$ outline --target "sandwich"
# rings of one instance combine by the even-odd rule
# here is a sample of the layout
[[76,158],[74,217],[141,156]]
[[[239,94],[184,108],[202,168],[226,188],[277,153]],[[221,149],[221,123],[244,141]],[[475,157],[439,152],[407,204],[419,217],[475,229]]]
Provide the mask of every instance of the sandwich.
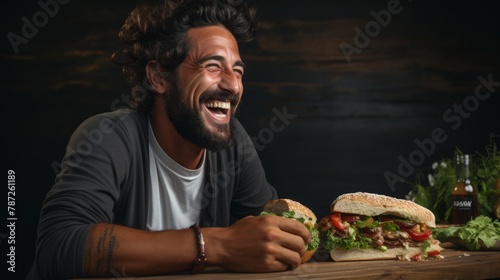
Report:
[[306,228],[310,231],[312,237],[312,241],[307,245],[306,251],[302,257],[300,262],[304,263],[308,261],[314,254],[318,248],[320,242],[319,237],[319,233],[316,227],[317,218],[313,212],[308,208],[300,203],[289,199],[275,199],[267,202],[263,209],[262,215],[275,215],[296,220],[304,224]]
[[440,253],[443,249],[439,241],[433,238],[431,228],[435,227],[435,216],[431,211],[411,201],[370,193],[357,192],[340,195],[331,205],[329,215],[321,219],[318,224],[318,229],[325,242],[325,249],[334,261],[348,261],[394,259],[408,261],[416,261],[434,258],[443,258]]

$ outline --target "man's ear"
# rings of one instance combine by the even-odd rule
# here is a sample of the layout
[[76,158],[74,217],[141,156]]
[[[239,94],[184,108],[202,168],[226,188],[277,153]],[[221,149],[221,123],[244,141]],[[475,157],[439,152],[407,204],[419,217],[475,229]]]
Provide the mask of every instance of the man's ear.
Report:
[[162,69],[159,62],[154,60],[148,62],[146,66],[146,74],[149,85],[151,90],[158,94],[162,94],[166,92],[169,86],[168,82],[166,81],[164,73],[162,73]]

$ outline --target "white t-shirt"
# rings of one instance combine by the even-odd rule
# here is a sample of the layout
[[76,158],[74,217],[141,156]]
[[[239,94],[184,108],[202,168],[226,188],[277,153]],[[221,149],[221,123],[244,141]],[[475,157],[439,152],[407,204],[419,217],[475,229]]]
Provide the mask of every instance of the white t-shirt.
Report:
[[204,168],[206,154],[203,155],[202,162],[198,169],[193,170],[185,168],[176,162],[165,153],[156,140],[150,122],[149,124],[149,150],[150,172],[150,186],[145,186],[150,188],[150,203],[148,207],[147,228],[153,231],[172,229],[183,229],[188,228],[199,221],[201,202],[201,189],[205,173]]

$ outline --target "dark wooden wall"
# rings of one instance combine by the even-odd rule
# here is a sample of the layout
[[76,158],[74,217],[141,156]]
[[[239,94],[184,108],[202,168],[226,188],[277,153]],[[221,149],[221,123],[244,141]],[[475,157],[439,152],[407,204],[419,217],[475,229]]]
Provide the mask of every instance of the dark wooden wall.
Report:
[[[331,201],[342,192],[366,191],[403,197],[412,187],[404,183],[389,184],[384,175],[388,172],[402,176],[398,169],[402,158],[407,160],[419,150],[415,142],[431,138],[437,128],[446,139],[437,144],[415,167],[425,168],[443,157],[449,157],[457,146],[467,152],[482,151],[489,142],[489,133],[500,134],[500,85],[490,86],[492,93],[483,100],[474,99],[476,89],[481,83],[478,77],[500,82],[500,21],[493,1],[458,2],[412,1],[270,1],[260,0],[252,2],[259,12],[262,28],[255,41],[242,47],[241,54],[249,68],[245,76],[245,96],[238,116],[256,142],[269,179],[282,196],[296,199],[308,205],[320,216],[327,212]],[[113,104],[129,91],[118,67],[109,62],[109,56],[120,46],[115,34],[136,1],[105,2],[101,1],[70,2],[64,6],[25,44],[21,44],[17,55],[5,35],[2,46],[2,67],[5,73],[1,84],[3,100],[5,153],[4,161],[7,169],[15,169],[17,176],[18,241],[19,271],[27,271],[33,257],[36,223],[43,198],[54,180],[53,163],[61,160],[69,136],[79,123],[93,114],[113,109]],[[40,8],[36,1],[24,1],[2,10],[2,34],[21,33],[23,15],[30,19]],[[363,31],[368,23],[372,35],[364,45],[359,41],[349,63],[339,46],[344,43],[356,47],[356,27]],[[373,14],[389,8],[392,12],[390,20],[377,28]],[[276,127],[273,119],[286,111],[288,115],[284,126]],[[464,100],[468,101],[462,115],[454,111]],[[412,183],[414,172],[402,177]]]
[[[245,103],[241,111],[250,133],[256,135],[268,126],[273,116],[272,110],[286,108],[288,113],[297,115],[282,132],[275,132],[273,141],[266,145],[261,155],[270,179],[279,189],[281,194],[301,200],[309,204],[318,212],[327,211],[330,202],[340,193],[361,190],[403,197],[412,186],[402,183],[388,183],[384,174],[393,173],[413,183],[415,172],[400,172],[401,156],[416,168],[425,168],[443,157],[450,157],[456,147],[466,152],[482,151],[489,142],[489,133],[500,133],[499,82],[486,99],[481,101],[474,95],[479,84],[478,76],[500,82],[500,25],[491,1],[479,1],[472,5],[459,2],[439,3],[424,1],[294,1],[259,1],[258,5],[264,6],[262,29],[256,41],[246,52],[251,68],[247,77]],[[424,139],[432,139],[433,131],[442,133],[421,159],[415,140],[429,143]],[[349,56],[350,64],[341,49],[342,44],[358,48]],[[389,13],[380,10],[391,11],[391,17],[381,16],[384,24],[375,24],[373,13],[380,15]],[[356,39],[357,30],[363,30],[369,40]],[[464,106],[462,114],[453,104]]]

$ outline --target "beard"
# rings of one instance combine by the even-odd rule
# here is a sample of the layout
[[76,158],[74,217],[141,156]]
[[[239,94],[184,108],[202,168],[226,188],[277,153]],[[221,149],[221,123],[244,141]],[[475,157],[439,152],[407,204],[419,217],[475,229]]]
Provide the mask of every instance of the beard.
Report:
[[176,79],[174,77],[171,89],[165,97],[165,106],[169,118],[179,134],[186,139],[194,144],[212,151],[219,151],[227,148],[231,146],[233,141],[234,125],[234,107],[238,102],[238,98],[233,94],[219,90],[215,91],[206,91],[202,93],[198,101],[201,105],[206,100],[210,99],[221,100],[229,100],[231,103],[231,109],[226,113],[231,115],[227,124],[212,124],[216,131],[211,131],[202,120],[200,111],[198,111],[182,101],[182,94]]

